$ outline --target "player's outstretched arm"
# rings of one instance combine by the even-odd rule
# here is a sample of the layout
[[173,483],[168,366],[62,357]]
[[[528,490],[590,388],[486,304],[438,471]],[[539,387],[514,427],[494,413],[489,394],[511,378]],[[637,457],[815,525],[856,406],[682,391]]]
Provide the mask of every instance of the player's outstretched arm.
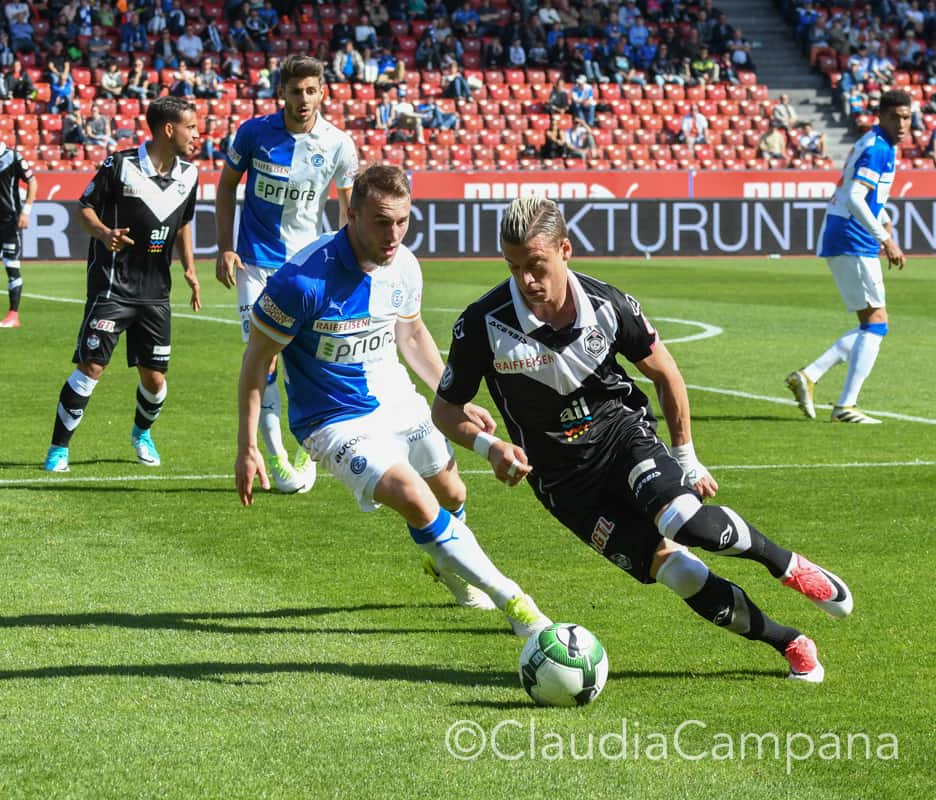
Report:
[[216,261],[216,278],[227,288],[233,287],[236,282],[235,278],[236,270],[244,268],[240,258],[234,250],[234,223],[237,187],[243,175],[226,164],[223,168],[216,191],[216,237],[218,245],[218,253]]
[[436,395],[432,407],[432,416],[434,424],[447,438],[467,449],[472,449],[487,459],[498,479],[510,486],[516,485],[532,471],[526,454],[522,447],[495,437],[480,427],[474,420],[474,409],[479,408],[473,404],[457,405],[449,402]]
[[714,497],[719,485],[696,456],[692,442],[689,400],[685,382],[675,361],[661,340],[657,342],[651,355],[635,364],[640,371],[653,382],[670,432],[673,455],[681,465],[694,488],[704,497]]
[[261,488],[268,490],[270,486],[263,458],[258,446],[257,434],[262,394],[266,384],[270,363],[283,346],[252,325],[249,339],[243,358],[238,387],[238,423],[237,455],[235,463],[235,477],[238,494],[243,505],[250,506],[253,502],[253,481],[259,477]]
[[200,286],[197,276],[193,244],[191,223],[187,223],[178,230],[176,242],[176,250],[183,267],[183,275],[191,291],[190,305],[195,312],[199,311],[201,307],[200,292]]
[[79,220],[82,227],[90,236],[102,242],[109,251],[118,252],[135,243],[133,239],[128,236],[130,228],[110,228],[102,223],[95,209],[85,206],[79,209]]

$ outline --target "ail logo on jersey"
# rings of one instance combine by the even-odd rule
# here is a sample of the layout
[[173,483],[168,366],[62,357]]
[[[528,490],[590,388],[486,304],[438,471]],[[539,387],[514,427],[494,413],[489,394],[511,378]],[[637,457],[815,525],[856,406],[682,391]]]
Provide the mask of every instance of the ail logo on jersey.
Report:
[[277,205],[283,205],[287,202],[299,204],[310,203],[316,198],[316,192],[308,181],[297,185],[282,181],[269,179],[259,175],[254,185],[254,194],[259,198]]
[[288,165],[282,165],[262,160],[254,157],[251,161],[251,165],[259,172],[275,176],[286,177],[290,176],[291,167]]
[[295,322],[295,318],[288,315],[279,308],[268,294],[263,294],[260,299],[260,309],[271,319],[284,327],[292,327]]
[[587,353],[597,361],[602,360],[607,353],[609,349],[608,341],[604,333],[599,328],[592,328],[588,334],[584,337],[584,348]]
[[395,348],[395,336],[392,328],[387,328],[371,333],[347,336],[340,338],[324,336],[319,340],[316,355],[318,359],[334,363],[362,363],[380,360],[388,348]]
[[599,552],[603,554],[607,545],[609,539],[615,527],[615,523],[601,516],[598,520],[592,532],[590,544]]
[[163,251],[169,232],[169,226],[163,226],[152,230],[147,250],[151,254],[157,254]]
[[371,321],[370,317],[363,317],[352,319],[339,319],[335,320],[327,319],[319,319],[314,322],[312,327],[315,332],[329,334],[343,334],[366,330],[370,327]]
[[110,333],[115,331],[115,322],[111,320],[106,320],[92,319],[88,327],[91,329]]
[[592,414],[583,397],[572,401],[570,406],[564,409],[560,415],[560,421],[563,432],[568,440],[573,440],[581,436],[590,429],[592,418]]

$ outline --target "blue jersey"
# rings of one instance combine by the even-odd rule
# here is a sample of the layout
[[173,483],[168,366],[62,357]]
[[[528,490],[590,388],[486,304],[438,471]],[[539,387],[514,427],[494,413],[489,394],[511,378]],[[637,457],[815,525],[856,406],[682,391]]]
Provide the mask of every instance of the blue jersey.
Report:
[[419,320],[422,282],[418,260],[402,244],[390,264],[368,272],[361,271],[344,229],[333,235],[324,236],[302,253],[302,262],[288,264],[273,274],[251,311],[251,325],[285,346],[281,356],[286,368],[290,428],[300,442],[322,425],[369,414],[382,405],[397,405],[412,397],[415,388],[397,353],[396,324]]
[[880,127],[875,126],[855,144],[848,158],[840,180],[828,206],[819,239],[819,256],[827,258],[840,255],[877,256],[880,251],[880,244],[849,211],[848,200],[854,182],[859,182],[867,188],[865,200],[873,217],[878,220],[888,198],[895,178],[896,166],[896,148],[889,141]]
[[318,238],[322,213],[332,180],[339,189],[351,188],[358,166],[356,149],[350,136],[327,121],[320,114],[310,133],[293,134],[285,126],[284,111],[251,119],[241,125],[226,155],[227,166],[240,173],[248,172],[236,248],[243,262],[268,269],[277,269]]

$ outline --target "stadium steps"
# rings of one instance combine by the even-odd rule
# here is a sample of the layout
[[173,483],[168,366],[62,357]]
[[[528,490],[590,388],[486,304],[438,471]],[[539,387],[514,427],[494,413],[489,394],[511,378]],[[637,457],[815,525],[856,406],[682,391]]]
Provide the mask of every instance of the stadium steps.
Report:
[[726,13],[731,24],[742,29],[743,34],[752,44],[752,56],[757,69],[757,81],[768,86],[772,98],[778,98],[781,93],[787,93],[800,118],[812,122],[815,129],[825,131],[828,154],[836,165],[842,165],[855,139],[853,131],[833,110],[832,95],[822,76],[810,70],[807,58],[800,50],[787,23],[780,12],[771,0],[719,0],[718,8]]

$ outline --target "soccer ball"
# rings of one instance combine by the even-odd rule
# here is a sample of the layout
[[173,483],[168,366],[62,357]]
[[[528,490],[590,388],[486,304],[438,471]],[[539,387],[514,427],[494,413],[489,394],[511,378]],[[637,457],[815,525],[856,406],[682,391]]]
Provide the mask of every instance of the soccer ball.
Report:
[[519,671],[522,686],[537,704],[549,706],[572,706],[589,704],[600,694],[607,680],[608,672],[608,658],[600,641],[584,627],[570,623],[555,623],[530,636],[520,654]]

